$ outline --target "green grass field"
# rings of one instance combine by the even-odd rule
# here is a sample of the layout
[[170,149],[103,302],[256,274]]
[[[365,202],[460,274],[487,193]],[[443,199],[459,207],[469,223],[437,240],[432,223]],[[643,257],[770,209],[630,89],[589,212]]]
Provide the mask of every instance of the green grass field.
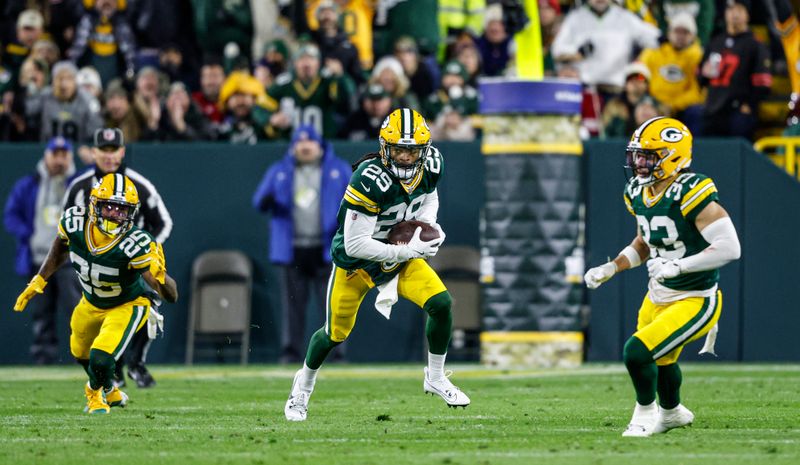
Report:
[[695,426],[648,439],[621,438],[633,407],[632,390],[621,365],[589,365],[578,370],[502,371],[467,365],[455,367],[454,381],[473,398],[470,408],[448,409],[441,399],[422,395],[422,366],[357,365],[324,367],[309,408],[309,420],[303,423],[286,423],[282,411],[294,371],[284,367],[263,366],[151,367],[159,386],[147,391],[128,386],[131,405],[103,416],[82,414],[84,378],[80,367],[42,368],[0,368],[0,464],[339,464],[618,464],[800,464],[800,365],[731,365],[711,363],[684,366],[683,402],[696,413]]

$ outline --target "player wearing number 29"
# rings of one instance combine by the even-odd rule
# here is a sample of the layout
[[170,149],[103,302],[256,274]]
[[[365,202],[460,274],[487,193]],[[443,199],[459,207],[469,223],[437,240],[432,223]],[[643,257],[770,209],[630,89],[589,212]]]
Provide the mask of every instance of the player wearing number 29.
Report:
[[[445,377],[443,367],[452,329],[451,297],[441,280],[424,259],[435,255],[446,236],[436,222],[439,204],[436,186],[443,170],[442,157],[438,150],[430,145],[430,131],[423,117],[414,110],[404,108],[393,111],[384,121],[379,136],[380,152],[366,155],[356,163],[338,213],[338,229],[333,240],[331,250],[334,265],[328,283],[326,324],[311,337],[303,367],[296,373],[285,409],[286,420],[301,421],[306,420],[309,397],[313,391],[318,370],[330,351],[348,337],[354,326],[359,307],[366,293],[377,285],[380,291],[376,305],[388,319],[391,306],[400,295],[427,311],[426,335],[429,344],[428,367],[424,369],[423,390],[441,396],[450,407],[467,406],[471,400]],[[412,218],[432,225],[439,232],[439,237],[426,242],[420,239],[421,227],[406,244],[390,244],[387,239],[392,226]]]
[[636,217],[638,227],[635,239],[612,261],[586,271],[585,280],[589,289],[595,289],[618,272],[638,266],[646,260],[650,278],[647,293],[638,313],[637,330],[624,346],[623,358],[636,392],[636,403],[632,418],[623,436],[646,437],[692,423],[695,415],[680,403],[681,372],[676,361],[686,344],[707,335],[702,353],[712,352],[723,298],[718,288],[718,268],[740,257],[740,246],[734,226],[727,213],[719,203],[716,186],[709,177],[688,171],[692,160],[692,134],[679,120],[658,116],[645,122],[635,131],[627,147],[627,167],[634,172],[624,192],[624,201],[629,212]]
[[22,312],[30,299],[42,292],[49,278],[69,257],[78,275],[83,291],[83,296],[73,311],[70,324],[71,330],[70,345],[71,353],[85,369],[89,377],[85,390],[88,413],[108,413],[111,405],[125,407],[128,397],[113,382],[115,361],[124,351],[134,334],[147,320],[151,301],[144,295],[146,282],[166,300],[174,303],[177,299],[176,283],[166,272],[163,250],[150,234],[133,225],[140,205],[138,194],[133,182],[126,176],[116,173],[103,176],[91,191],[88,208],[77,206],[67,209],[59,222],[58,235],[38,273],[18,298],[13,310]]

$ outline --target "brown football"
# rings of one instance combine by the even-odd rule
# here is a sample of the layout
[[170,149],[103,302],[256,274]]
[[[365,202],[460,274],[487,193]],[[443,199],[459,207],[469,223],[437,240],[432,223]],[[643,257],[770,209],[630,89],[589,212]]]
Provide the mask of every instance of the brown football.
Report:
[[388,240],[391,244],[401,244],[408,243],[411,239],[417,227],[421,227],[420,240],[427,242],[439,238],[439,231],[432,226],[423,222],[415,220],[408,220],[397,224],[389,231]]

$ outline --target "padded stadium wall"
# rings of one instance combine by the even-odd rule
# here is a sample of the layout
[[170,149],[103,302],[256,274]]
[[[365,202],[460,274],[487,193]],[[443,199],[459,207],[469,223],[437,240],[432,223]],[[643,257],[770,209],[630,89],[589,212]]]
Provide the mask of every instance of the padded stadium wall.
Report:
[[[250,362],[276,362],[279,332],[279,291],[274,272],[267,259],[269,233],[266,218],[250,207],[251,196],[266,168],[284,154],[285,143],[234,147],[222,144],[133,144],[128,149],[127,163],[150,179],[162,195],[176,223],[172,235],[165,245],[169,272],[178,280],[181,302],[163,307],[166,318],[166,334],[153,345],[147,359],[154,363],[184,363],[191,265],[193,258],[210,248],[237,248],[250,257],[255,267]],[[743,258],[721,270],[721,287],[724,299],[717,353],[722,361],[800,361],[800,346],[793,341],[800,330],[797,271],[800,260],[800,216],[795,212],[800,204],[800,185],[741,140],[698,140],[695,145],[693,169],[711,176],[719,189],[721,201],[736,225],[743,247]],[[627,245],[635,231],[635,221],[625,210],[621,196],[625,181],[623,170],[625,140],[584,143],[582,195],[586,206],[586,265],[594,266]],[[439,189],[441,200],[440,221],[447,232],[447,244],[479,247],[479,217],[484,200],[485,166],[479,143],[438,143],[447,164]],[[581,289],[581,299],[592,307],[588,325],[580,324],[586,335],[586,356],[589,361],[620,360],[623,343],[634,329],[635,315],[646,287],[646,270],[642,267],[618,276],[591,294]],[[422,361],[424,352],[424,318],[421,311],[401,300],[389,322],[370,307],[375,294],[369,294],[360,312],[348,354],[353,362]],[[11,308],[27,279],[13,274],[15,242],[4,230],[0,234],[0,267],[4,277],[0,282],[0,364],[30,364],[31,313],[14,313]],[[0,199],[4,205],[15,181],[33,170],[45,146],[38,144],[12,145],[0,144]],[[71,364],[68,346],[70,304],[65,303],[59,311],[58,332],[62,362]],[[336,143],[337,154],[350,161],[375,148],[375,144]],[[308,335],[322,324],[322,314],[308,322]],[[225,359],[236,363],[236,348],[223,348]],[[685,360],[695,359],[698,344],[685,350]]]

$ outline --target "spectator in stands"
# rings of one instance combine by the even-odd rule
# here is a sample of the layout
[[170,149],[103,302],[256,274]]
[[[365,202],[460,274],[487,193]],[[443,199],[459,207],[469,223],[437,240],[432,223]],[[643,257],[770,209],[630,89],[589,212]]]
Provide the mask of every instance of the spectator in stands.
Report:
[[[371,0],[335,0],[340,12],[342,30],[357,49],[362,69],[371,69],[374,61],[373,46],[373,35],[372,24],[376,6],[375,2]],[[305,2],[308,25],[309,29],[313,31],[319,27],[316,15],[318,5],[327,0],[310,0]]]
[[270,166],[253,197],[253,206],[259,211],[271,214],[270,229],[270,261],[278,267],[282,293],[283,328],[281,332],[281,363],[298,363],[304,358],[306,315],[310,296],[315,295],[318,315],[324,315],[327,281],[331,263],[330,249],[333,237],[338,227],[337,216],[341,199],[348,184],[351,171],[349,164],[336,156],[331,145],[323,140],[312,125],[301,125],[294,132],[290,147],[283,159]]
[[273,77],[275,77],[289,70],[289,54],[288,47],[283,40],[276,39],[270,42],[265,48],[264,55],[258,63],[267,66]]
[[671,18],[666,42],[656,49],[645,49],[638,58],[651,71],[650,94],[666,106],[667,112],[686,124],[693,133],[699,133],[702,105],[705,99],[705,95],[700,86],[697,76],[703,52],[696,38],[696,29],[694,18],[687,13],[678,13]]
[[[74,174],[75,168],[73,161],[72,144],[61,136],[49,141],[43,157],[37,164],[35,172],[20,179],[13,187],[5,206],[4,221],[6,230],[14,236],[17,242],[16,273],[28,279],[34,276],[47,256],[51,244],[55,240],[68,178]],[[71,284],[75,278],[71,265],[65,264],[51,277],[42,297],[31,301],[33,340],[30,350],[36,364],[51,364],[59,361],[57,329],[57,312],[59,304],[70,309],[80,298],[77,287]]]
[[772,81],[772,77],[769,70],[769,59],[766,47],[757,40],[749,29],[749,18],[750,4],[749,0],[729,0],[725,12],[726,31],[712,39],[706,52],[701,67],[701,83],[708,86],[708,93],[703,118],[703,135],[714,136],[737,136],[752,139],[760,101],[769,93]]
[[94,68],[87,66],[79,70],[76,78],[78,86],[94,97],[98,102],[102,101],[103,89],[102,82],[99,74]]
[[624,69],[631,59],[635,47],[657,47],[659,31],[656,27],[646,23],[632,13],[614,4],[609,0],[588,0],[584,6],[571,10],[567,15],[552,45],[552,54],[556,60],[577,63],[580,71],[581,81],[585,84],[597,86],[603,95],[612,95],[618,92],[625,82]]
[[29,56],[23,63],[20,70],[19,81],[20,97],[23,101],[29,97],[34,97],[39,95],[50,82],[49,67],[47,63],[43,60]]
[[624,72],[625,78],[625,85],[622,93],[608,101],[603,110],[603,121],[606,137],[629,137],[637,127],[635,115],[635,109],[637,105],[648,93],[651,76],[649,69],[642,63],[636,62],[627,66]]
[[40,39],[43,33],[43,18],[40,12],[34,9],[29,9],[21,12],[17,19],[15,40],[10,41],[3,46],[0,55],[0,65],[11,75],[8,77],[11,88],[15,87],[17,83],[20,67],[30,53],[35,42]]
[[466,84],[473,87],[477,88],[478,82],[478,77],[483,76],[482,67],[482,58],[480,52],[475,44],[471,41],[465,43],[457,48],[455,58],[464,68],[466,72],[467,78]]
[[[95,130],[100,128],[102,124],[100,109],[92,97],[76,85],[77,68],[70,61],[61,61],[54,66],[52,74],[52,85],[44,89],[37,97],[29,97],[26,101],[26,114],[32,130],[37,135],[39,140],[47,141],[57,136],[61,136],[76,144],[84,144],[89,142]],[[84,145],[79,149],[79,156],[90,155],[88,147]]]
[[253,74],[262,84],[267,89],[272,86],[276,77],[287,71],[288,49],[285,42],[281,40],[273,40],[265,46],[264,56],[258,61],[254,69]]
[[377,83],[382,85],[387,92],[391,95],[393,102],[393,108],[403,107],[412,108],[420,108],[420,103],[417,95],[411,90],[409,81],[405,74],[403,67],[399,60],[391,56],[385,56],[378,61],[373,69],[369,84]]
[[508,64],[510,57],[510,46],[512,38],[507,32],[503,20],[501,4],[495,4],[487,8],[485,19],[485,30],[478,40],[477,45],[482,58],[483,74],[487,76],[499,76],[503,74]]
[[134,59],[136,52],[136,46],[132,30],[127,16],[118,10],[117,0],[95,0],[93,9],[87,10],[81,19],[75,33],[75,39],[71,47],[67,52],[67,57],[76,64],[80,66],[90,65],[97,70],[104,85],[117,77],[122,77],[133,80],[134,74]]
[[392,98],[379,82],[368,85],[361,100],[361,107],[354,113],[349,116],[337,137],[355,141],[372,140],[378,137],[382,123],[392,110]]
[[539,12],[539,16],[542,38],[542,49],[544,56],[544,71],[546,76],[554,76],[557,74],[554,60],[552,54],[552,44],[560,29],[563,18],[560,5],[558,0],[538,0]]
[[[443,69],[441,88],[429,97],[424,107],[424,115],[430,121],[436,121],[446,108],[450,112],[456,112],[463,119],[478,112],[478,93],[473,87],[466,85],[467,73],[463,66],[457,61],[453,60],[447,63]],[[457,118],[450,116],[449,127],[453,127],[453,120]]]
[[663,35],[667,35],[669,31],[669,26],[674,18],[680,14],[687,14],[691,16],[696,25],[696,36],[699,40],[702,47],[706,47],[710,41],[716,13],[715,0],[663,0],[660,2],[650,2],[661,4],[656,8],[651,8],[653,14]]
[[200,90],[193,93],[192,98],[208,121],[215,127],[222,123],[223,118],[223,114],[219,106],[219,94],[226,77],[221,62],[209,59],[203,65],[201,69],[200,80]]
[[159,127],[161,116],[162,77],[156,69],[149,66],[147,66],[139,70],[136,76],[135,87],[133,98],[133,103],[139,113],[145,117],[146,129],[147,133],[156,133]]
[[270,124],[279,130],[280,137],[287,137],[294,126],[301,124],[310,124],[326,138],[334,138],[345,117],[351,110],[351,100],[355,86],[345,74],[323,74],[320,70],[320,52],[316,45],[309,43],[303,43],[295,54],[292,73],[286,73],[278,77],[268,93],[271,98],[280,103],[280,110],[271,117]]
[[[659,102],[649,95],[644,95],[637,104],[634,110],[634,119],[636,127],[640,126],[650,119],[664,114],[664,112],[659,103]],[[627,137],[626,133],[625,137]]]
[[218,138],[235,144],[255,144],[260,140],[264,140],[276,136],[276,129],[270,126],[270,116],[277,108],[277,103],[266,95],[263,86],[252,76],[239,70],[230,74],[221,88],[219,103],[224,112],[224,118],[222,123],[218,128]]
[[126,89],[122,86],[120,81],[117,80],[110,83],[105,93],[105,125],[108,127],[113,127],[121,129],[124,135],[124,140],[131,142],[135,142],[143,140],[151,140],[155,138],[153,131],[149,130],[147,124],[147,115],[143,114],[139,107],[131,104],[129,94]]
[[31,50],[31,56],[43,60],[51,67],[60,60],[60,52],[56,44],[52,41],[48,39],[39,39],[34,44]]
[[358,52],[345,33],[342,32],[339,26],[339,14],[337,4],[332,0],[323,0],[317,8],[316,15],[319,24],[319,28],[311,34],[314,41],[319,48],[324,66],[332,75],[340,75],[344,73],[357,84],[363,83],[366,79],[359,59]]
[[211,124],[205,118],[190,98],[185,85],[179,81],[171,84],[161,111],[162,115],[159,126],[158,135],[161,141],[191,141],[212,139],[214,134]]
[[394,49],[394,57],[401,63],[404,73],[410,84],[410,89],[418,98],[423,99],[427,98],[436,88],[434,76],[430,69],[425,62],[421,61],[415,40],[409,36],[402,36],[396,43]]
[[197,70],[192,70],[188,64],[184,59],[183,53],[176,43],[170,43],[161,47],[159,51],[159,71],[166,76],[170,83],[180,82],[188,86],[198,84],[194,74]]

